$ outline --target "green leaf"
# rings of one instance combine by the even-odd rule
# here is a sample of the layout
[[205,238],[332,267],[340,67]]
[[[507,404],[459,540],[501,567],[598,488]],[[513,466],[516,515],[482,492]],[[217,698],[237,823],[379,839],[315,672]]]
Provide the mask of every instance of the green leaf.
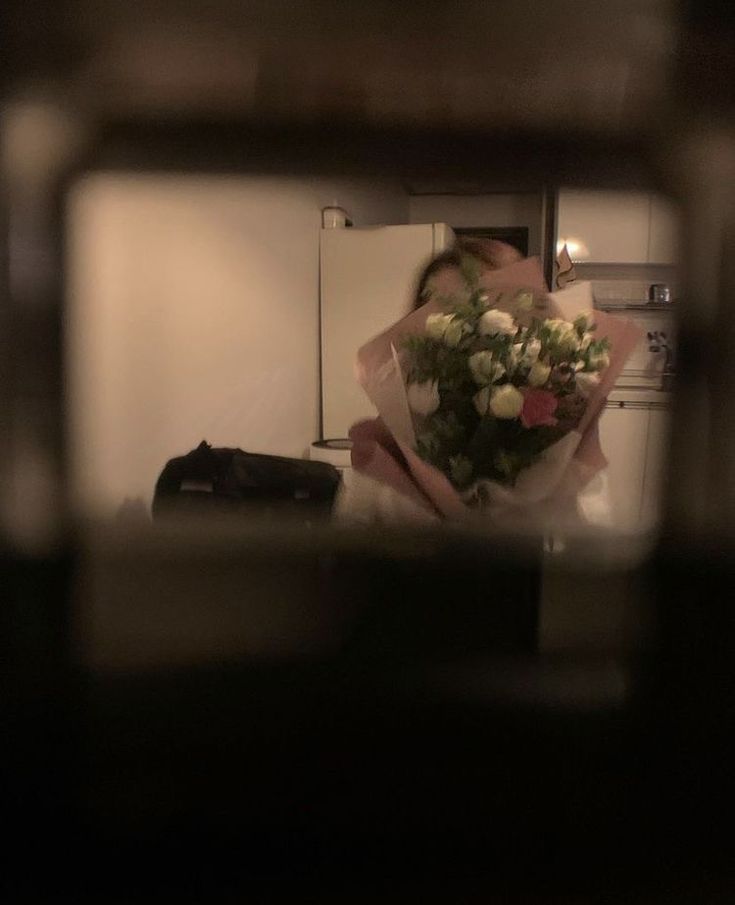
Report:
[[481,273],[481,269],[480,262],[474,256],[468,255],[462,255],[460,261],[460,272],[468,288],[475,290],[478,284]]
[[534,298],[533,293],[522,289],[515,297],[515,303],[519,311],[528,311],[532,309],[534,304]]
[[473,468],[472,462],[464,455],[460,454],[455,456],[450,457],[449,461],[451,481],[459,488],[466,487],[470,482],[472,478]]

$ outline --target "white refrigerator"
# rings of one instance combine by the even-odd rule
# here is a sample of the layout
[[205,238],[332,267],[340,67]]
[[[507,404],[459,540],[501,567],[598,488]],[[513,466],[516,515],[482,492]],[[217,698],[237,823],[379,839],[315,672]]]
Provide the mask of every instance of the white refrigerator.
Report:
[[432,257],[451,245],[455,236],[450,227],[441,223],[358,228],[322,229],[320,247],[322,440],[345,438],[351,425],[362,418],[375,416],[375,410],[356,380],[354,368],[356,353],[360,346],[409,312],[419,273]]

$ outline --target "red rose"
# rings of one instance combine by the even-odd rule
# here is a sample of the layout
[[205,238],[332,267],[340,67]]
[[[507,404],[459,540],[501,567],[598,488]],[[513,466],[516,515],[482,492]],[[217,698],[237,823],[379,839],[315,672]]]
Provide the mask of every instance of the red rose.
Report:
[[523,391],[524,397],[524,402],[520,417],[522,424],[527,428],[543,425],[548,426],[554,426],[558,423],[553,414],[557,409],[558,401],[554,394],[546,390],[535,388],[528,388]]

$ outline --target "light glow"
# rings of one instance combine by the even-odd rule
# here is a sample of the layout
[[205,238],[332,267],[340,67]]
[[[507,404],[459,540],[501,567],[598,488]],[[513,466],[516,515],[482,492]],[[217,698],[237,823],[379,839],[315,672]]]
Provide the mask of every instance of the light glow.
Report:
[[557,242],[557,256],[563,251],[565,244],[570,257],[574,262],[581,261],[588,259],[590,255],[589,250],[585,243],[580,239],[573,237],[560,237]]

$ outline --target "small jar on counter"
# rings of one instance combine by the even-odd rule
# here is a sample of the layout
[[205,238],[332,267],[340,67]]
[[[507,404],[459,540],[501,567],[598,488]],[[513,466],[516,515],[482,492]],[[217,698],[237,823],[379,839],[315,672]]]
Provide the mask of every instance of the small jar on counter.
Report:
[[649,303],[671,303],[671,295],[669,286],[666,284],[657,283],[659,284],[652,284],[649,288]]

